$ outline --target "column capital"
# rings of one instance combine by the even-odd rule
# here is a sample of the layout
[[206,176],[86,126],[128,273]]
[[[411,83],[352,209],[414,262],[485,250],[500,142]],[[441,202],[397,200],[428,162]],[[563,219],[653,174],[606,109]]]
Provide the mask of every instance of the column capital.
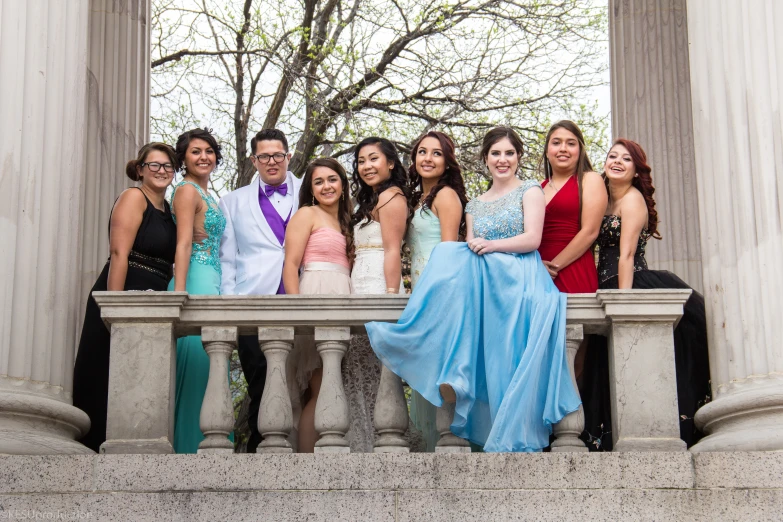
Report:
[[234,326],[228,326],[224,327],[206,327],[202,328],[201,333],[202,343],[214,342],[222,342],[236,345],[238,337],[238,329]]
[[332,341],[345,342],[349,342],[351,338],[350,327],[314,327],[314,339],[316,343]]
[[683,313],[683,306],[693,291],[689,289],[666,289],[646,290],[629,289],[625,290],[599,290],[596,294],[597,299],[604,309],[606,317],[613,323],[624,322],[653,322],[657,323],[666,322],[676,324]]
[[188,292],[157,292],[149,291],[141,292],[119,291],[108,291],[104,292],[94,292],[93,297],[101,309],[101,316],[106,324],[137,322],[149,323],[162,322],[174,322],[178,321],[182,309],[188,299]]
[[292,343],[295,336],[293,327],[258,327],[258,341],[264,343],[262,342],[280,341]]

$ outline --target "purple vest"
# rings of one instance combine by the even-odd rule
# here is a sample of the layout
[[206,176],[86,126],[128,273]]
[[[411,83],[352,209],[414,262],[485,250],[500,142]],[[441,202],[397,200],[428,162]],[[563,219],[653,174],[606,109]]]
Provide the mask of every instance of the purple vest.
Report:
[[[281,245],[283,245],[287,226],[290,219],[293,207],[288,216],[284,221],[266,195],[260,182],[259,187],[258,199],[261,210],[267,222]],[[277,293],[278,295],[285,294],[284,286],[281,272],[281,277]]]

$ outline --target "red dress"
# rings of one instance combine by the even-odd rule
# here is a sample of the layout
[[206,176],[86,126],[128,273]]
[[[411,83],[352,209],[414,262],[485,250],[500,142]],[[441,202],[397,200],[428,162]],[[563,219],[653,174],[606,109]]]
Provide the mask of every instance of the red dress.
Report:
[[[576,176],[572,176],[554,196],[547,205],[546,209],[542,240],[538,250],[543,261],[551,261],[567,246],[580,230],[579,219],[579,194]],[[560,291],[566,293],[594,293],[598,288],[598,277],[592,250],[588,249],[582,256],[566,267],[562,268],[554,280],[555,284]],[[542,187],[546,186],[549,180],[544,180]]]

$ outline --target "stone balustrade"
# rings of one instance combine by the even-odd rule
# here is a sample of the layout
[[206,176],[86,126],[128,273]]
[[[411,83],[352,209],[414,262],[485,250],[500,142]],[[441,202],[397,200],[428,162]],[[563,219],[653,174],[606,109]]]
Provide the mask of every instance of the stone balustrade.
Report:
[[[205,436],[198,453],[233,453],[233,447],[226,438],[234,424],[228,381],[228,362],[239,335],[258,335],[259,346],[267,358],[267,374],[257,426],[263,438],[258,453],[292,453],[289,437],[294,423],[286,376],[286,362],[296,335],[312,335],[323,364],[323,378],[315,415],[315,426],[320,436],[315,453],[347,453],[348,407],[341,376],[341,362],[348,349],[351,335],[364,334],[364,324],[371,321],[397,321],[408,300],[406,295],[298,296],[192,296],[182,292],[94,292],[94,297],[111,332],[111,358],[107,440],[100,449],[104,453],[172,453],[176,337],[200,334],[210,361],[209,379],[200,417],[201,428]],[[615,451],[685,451],[685,445],[679,438],[679,430],[672,330],[680,317],[691,290],[610,290],[568,296],[566,345],[572,379],[574,356],[585,334],[599,334],[608,336],[613,420],[612,431]],[[408,426],[408,414],[401,379],[383,367],[375,409],[376,453],[410,451],[403,435]],[[556,425],[552,452],[588,451],[578,437],[585,424],[581,407]],[[437,410],[436,425],[441,435],[435,452],[456,453],[470,451],[467,442],[449,433],[454,408],[447,405]]]

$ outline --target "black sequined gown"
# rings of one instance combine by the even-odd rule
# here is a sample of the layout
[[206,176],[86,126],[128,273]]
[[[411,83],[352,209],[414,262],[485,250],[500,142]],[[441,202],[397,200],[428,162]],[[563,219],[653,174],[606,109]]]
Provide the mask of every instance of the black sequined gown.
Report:
[[[684,306],[684,314],[674,332],[675,361],[680,422],[680,435],[689,447],[696,443],[703,435],[694,425],[693,417],[697,409],[710,400],[710,382],[704,297],[699,293],[694,291]],[[612,450],[612,445],[607,340],[600,336],[591,336],[579,388],[585,411],[585,431],[582,437],[591,450]],[[598,240],[599,250],[598,276],[600,289],[617,289],[620,252],[620,240],[621,220],[619,216],[610,215],[604,216]],[[639,237],[634,260],[633,289],[663,289],[690,288],[684,281],[671,272],[659,270],[649,270],[645,258],[645,250],[649,235],[645,230]]]

